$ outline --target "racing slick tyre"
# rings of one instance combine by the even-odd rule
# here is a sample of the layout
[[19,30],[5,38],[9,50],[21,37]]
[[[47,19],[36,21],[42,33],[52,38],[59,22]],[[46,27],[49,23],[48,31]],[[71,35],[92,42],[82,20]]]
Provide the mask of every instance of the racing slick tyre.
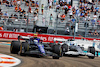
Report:
[[59,56],[60,58],[63,54],[62,55],[62,50],[60,45],[54,45],[53,48],[53,52],[57,54],[58,55],[54,55],[53,58],[54,59],[59,59]]
[[62,47],[62,51],[64,56],[66,51],[67,53],[68,51],[68,45],[67,44],[63,44]]
[[92,56],[88,56],[89,59],[94,59],[96,57]]
[[29,50],[28,43],[24,42],[22,42],[22,44],[20,46],[20,54],[21,56],[25,56],[25,52]]
[[95,48],[93,47],[89,47],[88,49],[88,53],[89,52],[93,54],[94,54],[94,56],[87,56],[91,59],[94,59],[95,58]]
[[13,41],[11,42],[10,51],[11,53],[16,54],[20,51],[20,42],[18,41]]

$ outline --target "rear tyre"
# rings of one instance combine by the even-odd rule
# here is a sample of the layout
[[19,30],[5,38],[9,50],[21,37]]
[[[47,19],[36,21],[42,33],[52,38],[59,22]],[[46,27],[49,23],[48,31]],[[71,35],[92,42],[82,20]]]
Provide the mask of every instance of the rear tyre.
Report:
[[19,52],[20,48],[20,42],[18,41],[12,41],[11,44],[10,48],[10,52],[13,54],[17,54]]
[[20,47],[20,54],[21,56],[25,56],[25,52],[28,51],[29,47],[28,48],[28,43],[24,42],[23,41]]
[[95,58],[95,48],[93,47],[89,47],[88,49],[88,53],[89,52],[93,54],[94,54],[94,56],[87,56],[91,59],[94,59]]
[[95,55],[95,48],[93,47],[89,47],[88,51],[93,54]]

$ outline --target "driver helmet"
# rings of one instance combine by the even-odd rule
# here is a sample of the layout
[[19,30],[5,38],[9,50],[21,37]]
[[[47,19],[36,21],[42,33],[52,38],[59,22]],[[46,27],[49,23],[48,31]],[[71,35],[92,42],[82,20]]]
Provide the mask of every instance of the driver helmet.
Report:
[[39,34],[34,34],[34,38],[37,38],[37,35]]

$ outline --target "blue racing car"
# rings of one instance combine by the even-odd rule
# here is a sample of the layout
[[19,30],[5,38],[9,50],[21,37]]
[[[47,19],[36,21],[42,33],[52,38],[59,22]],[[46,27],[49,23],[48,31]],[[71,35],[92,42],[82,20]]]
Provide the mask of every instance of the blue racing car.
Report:
[[12,53],[19,53],[21,55],[33,54],[34,56],[34,54],[38,56],[38,57],[45,56],[52,56],[54,60],[55,59],[59,59],[62,55],[62,50],[60,45],[55,45],[51,47],[47,44],[43,44],[41,39],[36,37],[32,37],[22,36],[18,36],[18,41],[13,41],[11,42],[10,51]]

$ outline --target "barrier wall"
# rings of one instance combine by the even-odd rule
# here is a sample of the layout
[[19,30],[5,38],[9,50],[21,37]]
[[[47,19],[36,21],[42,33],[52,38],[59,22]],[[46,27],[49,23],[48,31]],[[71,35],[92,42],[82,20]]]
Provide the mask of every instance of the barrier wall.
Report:
[[[19,35],[20,36],[34,36],[35,33],[31,33],[19,32],[5,31],[0,31],[0,38],[11,39],[17,39]],[[38,37],[44,41],[42,42],[53,42],[53,39],[56,38],[66,39],[73,38],[72,36],[66,36],[56,35],[42,34],[37,34]],[[100,40],[100,37],[99,39],[93,38],[86,38],[84,39],[91,40],[95,40],[93,39]],[[75,39],[82,39],[84,37],[80,36],[79,37],[75,37]]]

